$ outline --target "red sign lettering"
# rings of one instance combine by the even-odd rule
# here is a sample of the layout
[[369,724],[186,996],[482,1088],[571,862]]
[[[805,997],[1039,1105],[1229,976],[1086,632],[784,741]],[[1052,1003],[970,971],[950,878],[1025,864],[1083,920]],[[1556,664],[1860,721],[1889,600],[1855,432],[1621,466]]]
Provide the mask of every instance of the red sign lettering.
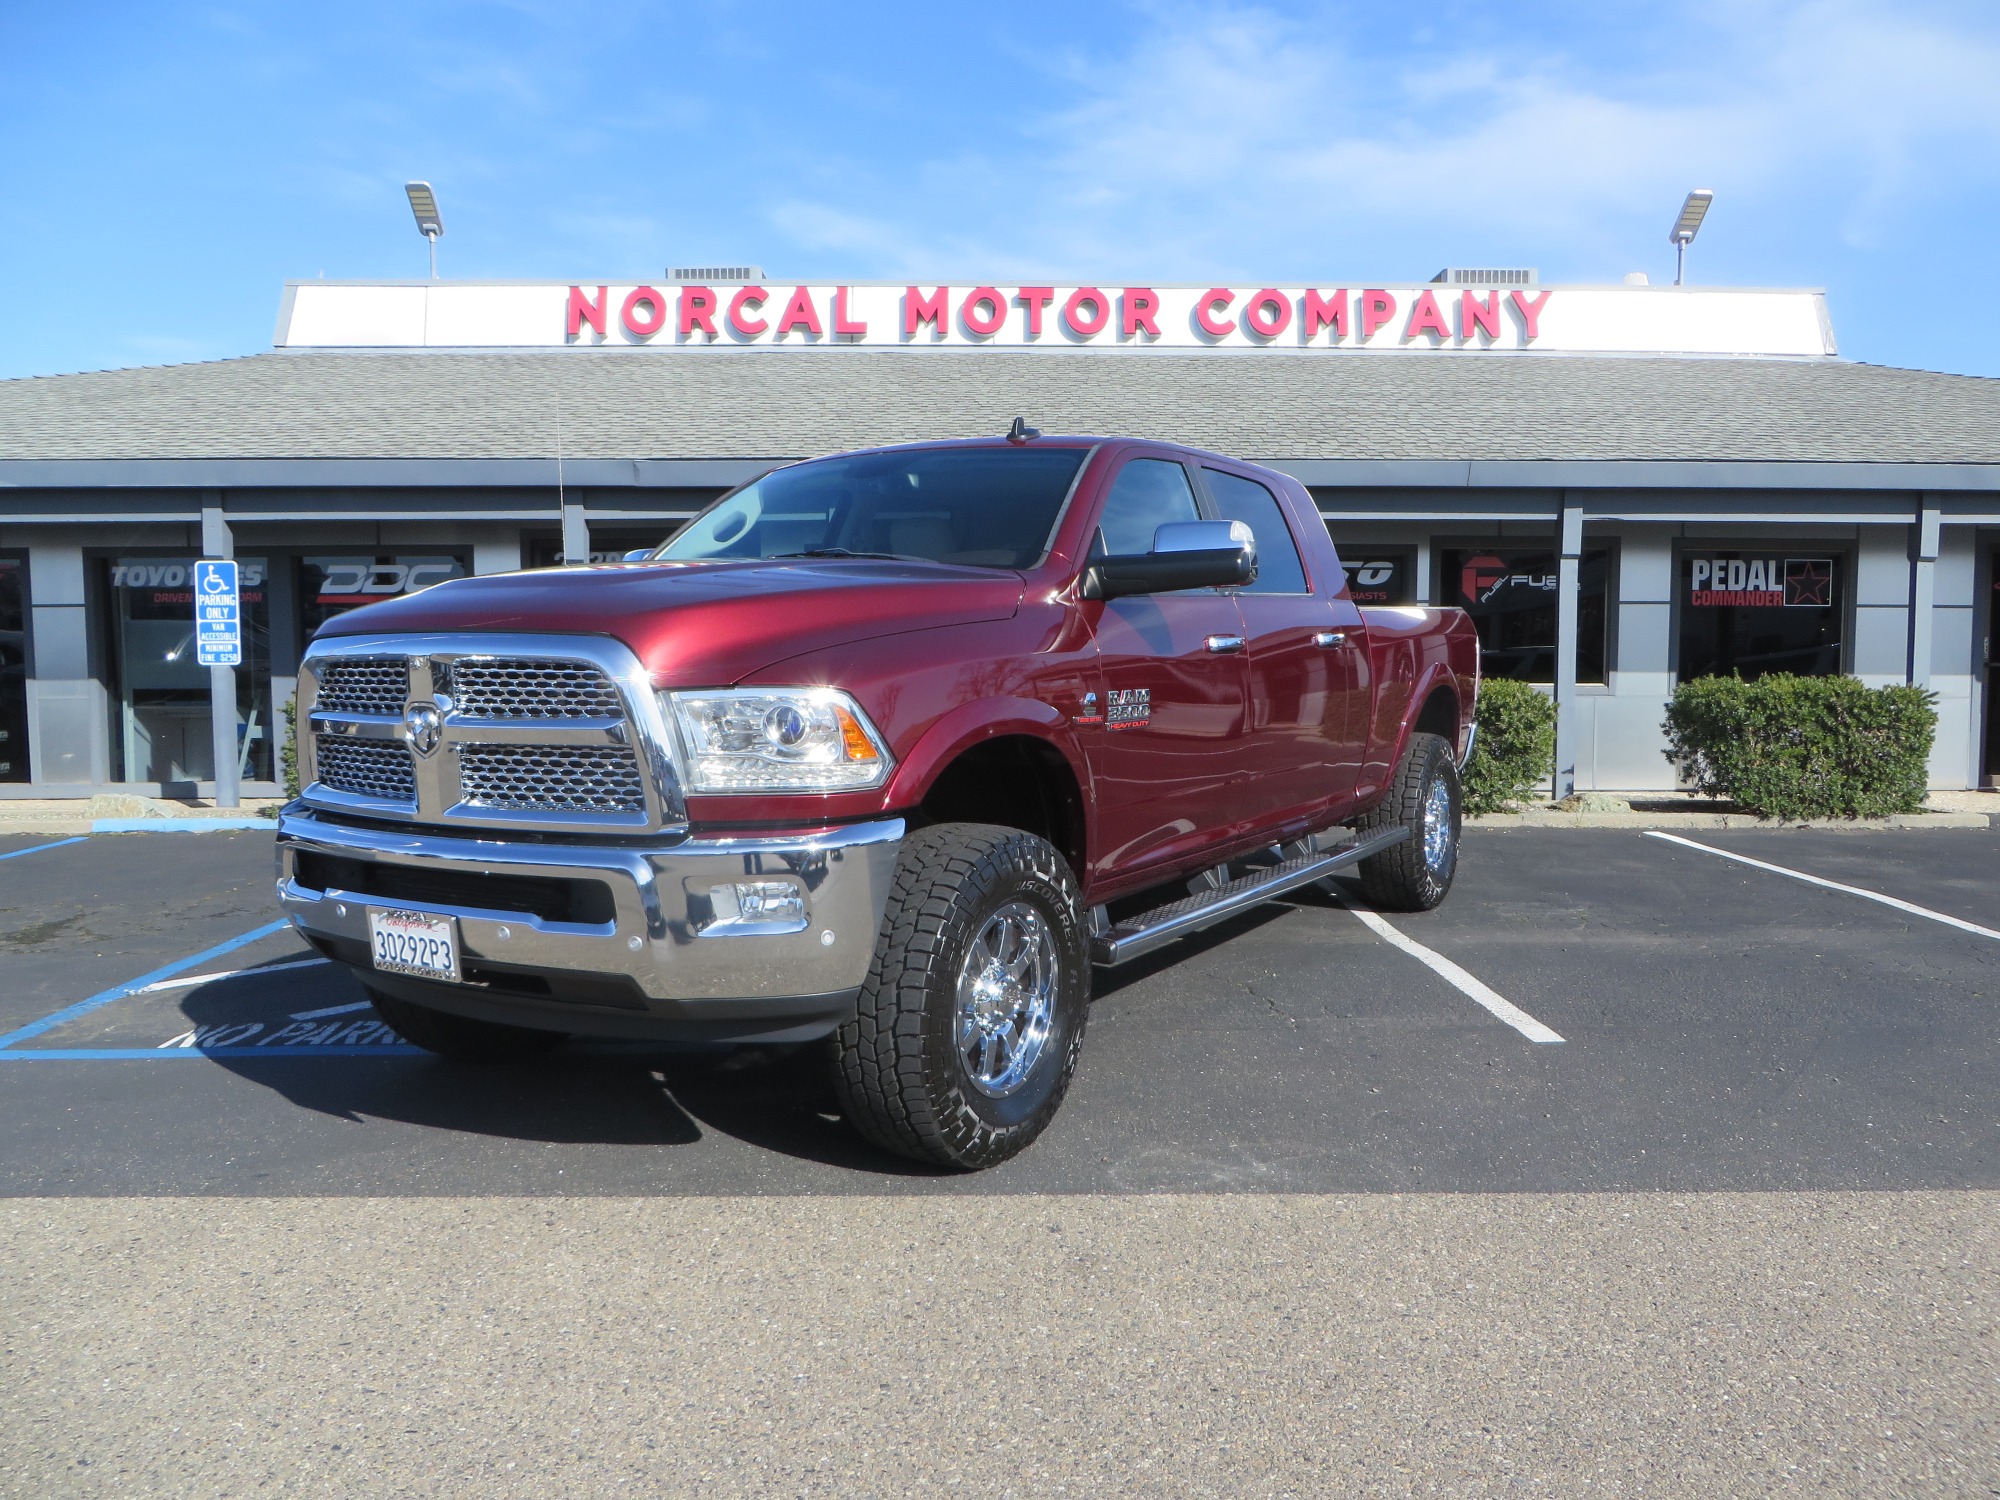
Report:
[[594,303],[585,296],[581,287],[571,286],[569,290],[566,325],[566,335],[572,339],[578,337],[583,324],[587,323],[601,336],[606,333],[606,309],[608,301],[608,287],[600,286]]

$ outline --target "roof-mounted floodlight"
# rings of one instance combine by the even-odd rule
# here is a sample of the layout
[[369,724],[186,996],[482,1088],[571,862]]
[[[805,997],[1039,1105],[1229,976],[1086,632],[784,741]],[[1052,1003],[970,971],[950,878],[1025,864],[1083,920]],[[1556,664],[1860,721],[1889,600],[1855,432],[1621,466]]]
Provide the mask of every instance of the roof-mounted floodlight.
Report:
[[411,181],[406,183],[406,192],[417,226],[429,244],[431,278],[436,280],[436,241],[444,231],[434,192],[428,181]]
[[1713,199],[1713,190],[1697,189],[1688,193],[1670,235],[1670,240],[1677,248],[1677,263],[1676,286],[1683,284],[1686,250],[1695,238]]

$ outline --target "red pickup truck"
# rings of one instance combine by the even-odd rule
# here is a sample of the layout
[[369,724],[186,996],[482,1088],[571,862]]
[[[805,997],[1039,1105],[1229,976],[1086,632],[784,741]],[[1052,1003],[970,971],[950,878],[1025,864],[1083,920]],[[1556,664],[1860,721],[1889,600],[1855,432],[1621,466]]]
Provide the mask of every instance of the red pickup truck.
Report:
[[1478,683],[1477,637],[1458,610],[1356,607],[1319,512],[1298,482],[1275,471],[1160,442],[1041,436],[1017,423],[1008,438],[879,448],[781,467],[719,500],[659,550],[614,565],[462,579],[339,617],[309,646],[299,681],[301,796],[281,813],[278,900],[313,947],[355,971],[387,1023],[414,1043],[458,1059],[520,1057],[577,1035],[827,1043],[844,1113],[887,1149],[964,1169],[1000,1162],[1036,1138],[1058,1109],[1079,1056],[1094,965],[1115,965],[1351,865],[1373,904],[1420,911],[1444,899],[1458,858],[1458,769],[1469,752]]

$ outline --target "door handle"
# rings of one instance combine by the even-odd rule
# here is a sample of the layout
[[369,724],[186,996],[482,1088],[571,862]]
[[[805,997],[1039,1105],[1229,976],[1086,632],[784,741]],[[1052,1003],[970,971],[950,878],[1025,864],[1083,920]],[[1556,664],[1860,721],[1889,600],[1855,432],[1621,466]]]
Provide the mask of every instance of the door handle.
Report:
[[1315,633],[1312,639],[1315,646],[1329,649],[1344,646],[1348,639],[1348,633],[1343,630],[1326,630]]
[[1204,642],[1204,646],[1207,651],[1214,653],[1234,653],[1242,650],[1245,645],[1244,637],[1236,635],[1209,635]]

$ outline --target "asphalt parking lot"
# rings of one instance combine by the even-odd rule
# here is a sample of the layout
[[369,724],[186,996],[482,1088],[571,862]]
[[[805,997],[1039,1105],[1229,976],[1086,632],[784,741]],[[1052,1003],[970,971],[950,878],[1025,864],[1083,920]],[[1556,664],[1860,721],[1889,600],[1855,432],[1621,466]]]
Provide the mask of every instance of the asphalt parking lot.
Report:
[[[1437,912],[1390,922],[1564,1038],[1538,1046],[1317,891],[1100,978],[1080,1077],[1053,1132],[1016,1162],[973,1178],[935,1174],[872,1151],[832,1115],[809,1056],[578,1045],[534,1066],[475,1070],[414,1052],[374,1022],[357,985],[282,928],[227,949],[273,923],[266,835],[104,837],[0,861],[0,1037],[0,1191],[17,1194],[772,1193],[910,1192],[1795,1190],[2000,1187],[1995,1120],[2000,983],[1995,940],[1637,832],[1472,831],[1454,896]],[[1888,894],[1974,924],[2000,922],[2000,838],[1981,832],[1708,834],[1697,842]],[[147,989],[89,1006],[137,978]],[[214,956],[180,973],[167,967],[208,950]]]
[[[1629,831],[1468,831],[1460,884],[1441,911],[1369,924],[1334,893],[1312,892],[1100,979],[1079,1079],[1049,1136],[996,1172],[943,1176],[873,1152],[834,1115],[807,1056],[575,1045],[534,1067],[470,1070],[412,1051],[374,1024],[355,984],[272,925],[267,834],[0,841],[0,1251],[18,1269],[0,1307],[6,1349],[37,1378],[0,1401],[0,1491],[91,1494],[113,1472],[131,1492],[212,1493],[213,1464],[300,1487],[395,1493],[715,1489],[719,1493],[1273,1493],[1576,1493],[2000,1493],[1994,1357],[2000,1156],[2000,836],[1971,831],[1695,833],[1696,847]],[[998,1477],[979,1457],[1027,1399],[1063,1403]],[[511,1433],[451,1443],[474,1409]],[[1885,894],[1918,912],[1796,876]]]

